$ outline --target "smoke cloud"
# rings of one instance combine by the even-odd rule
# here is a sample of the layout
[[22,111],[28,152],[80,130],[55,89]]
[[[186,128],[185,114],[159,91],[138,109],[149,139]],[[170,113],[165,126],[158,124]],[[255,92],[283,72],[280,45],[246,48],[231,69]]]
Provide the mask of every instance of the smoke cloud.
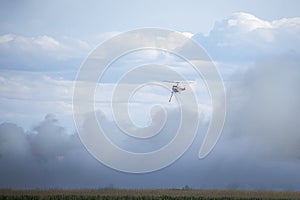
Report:
[[[211,153],[204,159],[198,160],[198,152],[208,126],[208,120],[202,120],[195,140],[188,150],[181,158],[171,165],[156,172],[141,174],[131,174],[118,172],[105,166],[92,157],[81,143],[76,132],[69,134],[53,114],[48,114],[44,119],[29,130],[25,130],[17,124],[4,122],[0,126],[0,188],[100,188],[104,187],[129,188],[181,188],[186,185],[192,188],[209,189],[256,189],[279,190],[300,190],[300,120],[299,116],[300,104],[300,97],[299,88],[300,82],[299,35],[299,18],[278,20],[271,22],[261,20],[251,15],[243,13],[238,13],[216,24],[213,30],[207,37],[197,33],[193,38],[198,40],[212,55],[215,60],[224,62],[224,67],[228,66],[231,62],[242,63],[231,77],[226,77],[227,107],[227,119],[220,139]],[[150,143],[143,142],[136,144],[120,134],[111,119],[99,110],[98,119],[111,134],[111,140],[125,148],[142,152],[160,147],[173,136],[173,124],[177,124],[179,120],[173,115],[167,119],[169,125],[164,130],[166,135]],[[206,115],[200,119],[208,119]],[[171,112],[176,114],[176,109]]]

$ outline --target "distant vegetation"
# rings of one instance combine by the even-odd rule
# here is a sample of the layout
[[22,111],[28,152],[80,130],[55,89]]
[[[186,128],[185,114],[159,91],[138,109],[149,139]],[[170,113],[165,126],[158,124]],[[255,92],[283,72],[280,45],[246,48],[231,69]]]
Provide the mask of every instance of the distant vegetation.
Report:
[[13,200],[17,199],[28,200],[37,200],[41,199],[46,200],[56,200],[60,199],[67,200],[94,200],[98,199],[103,200],[115,200],[119,199],[124,200],[203,200],[207,200],[211,199],[216,200],[222,199],[227,200],[236,199],[300,199],[300,192],[293,192],[283,191],[279,192],[271,191],[249,191],[227,190],[198,190],[186,189],[178,190],[180,189],[160,190],[129,190],[107,189],[102,189],[98,190],[0,190],[0,200]]

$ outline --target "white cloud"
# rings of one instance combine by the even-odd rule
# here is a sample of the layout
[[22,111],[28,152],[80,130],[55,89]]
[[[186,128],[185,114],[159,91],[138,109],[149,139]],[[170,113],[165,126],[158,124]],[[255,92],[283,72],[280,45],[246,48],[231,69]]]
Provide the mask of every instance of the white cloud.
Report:
[[35,43],[43,49],[48,50],[56,50],[60,48],[62,48],[62,44],[53,38],[45,35],[44,35],[33,39],[34,44]]
[[[65,79],[58,77],[54,77],[53,74],[44,72],[30,72],[6,70],[2,70],[0,77],[0,107],[2,107],[0,114],[0,121],[5,121],[16,122],[26,128],[28,128],[32,125],[32,121],[36,121],[46,113],[55,113],[65,123],[66,128],[73,130],[74,126],[72,117],[73,111],[72,104],[74,81]],[[157,82],[157,84],[164,84],[165,88],[158,85],[149,85],[136,91],[135,95],[130,99],[133,105],[131,111],[135,119],[140,119],[149,120],[147,115],[140,110],[147,110],[151,106],[158,104],[165,106],[177,106],[176,99],[170,104],[168,101],[170,94],[172,83]],[[99,83],[95,92],[95,109],[100,108],[107,117],[111,119],[112,113],[110,108],[110,104],[116,83]],[[210,99],[209,94],[203,82],[200,78],[199,81],[190,85],[198,98],[199,104],[202,108],[203,114],[209,115]],[[128,88],[132,88],[132,84],[122,83],[126,93]],[[152,70],[144,72],[140,77],[144,76]],[[167,76],[160,76],[159,81],[163,80]],[[136,88],[141,84],[135,84]],[[134,106],[137,102],[139,107]],[[187,95],[186,92],[181,95]]]
[[228,27],[235,27],[240,31],[245,32],[249,32],[257,29],[264,28],[272,28],[272,26],[270,22],[262,20],[258,18],[253,15],[246,13],[234,13],[227,21]]
[[68,129],[74,129],[71,116],[72,116],[72,103],[73,81],[55,78],[50,74],[39,72],[9,71],[2,69],[0,77],[0,98],[1,114],[0,121],[4,121],[17,122],[27,128],[31,126],[33,121],[35,121],[46,113],[53,112],[66,123],[68,123]]
[[[7,69],[24,69],[30,70],[34,69],[39,70],[45,70],[53,68],[66,68],[70,67],[70,63],[77,59],[83,59],[88,53],[91,50],[92,46],[88,43],[82,40],[64,36],[60,38],[56,38],[46,35],[36,36],[32,37],[28,37],[10,34],[0,36],[0,52],[2,56],[0,60],[0,67]],[[76,61],[77,65],[76,67],[80,66],[80,62]]]
[[2,48],[4,46],[8,50],[14,48],[14,50],[33,51],[40,51],[38,50],[51,51],[58,50],[64,46],[57,40],[49,36],[43,35],[44,36],[30,37],[18,36],[16,35],[9,34],[5,35],[0,36],[0,43]]
[[189,38],[193,38],[191,37],[195,34],[188,32],[182,32],[183,35]]
[[72,93],[73,82],[68,80],[51,78],[50,76],[45,73],[17,72],[18,71],[7,73],[3,70],[0,79],[2,84],[0,86],[1,98],[20,99],[24,99],[35,101],[33,100],[47,101],[70,100]]
[[5,35],[0,36],[0,44],[9,42],[13,40],[14,39],[13,35],[7,34]]
[[300,34],[300,18],[287,18],[271,21],[266,21],[247,13],[236,13],[223,20],[216,22],[214,27],[211,31],[208,36],[204,36],[201,34],[196,34],[193,38],[200,42],[213,58],[213,59],[221,61],[243,62],[248,61],[255,61],[258,57],[268,55],[278,55],[283,53],[292,52],[299,54]]
[[[67,68],[66,64],[70,66],[70,62],[74,62],[72,67],[79,67],[81,63],[91,50],[101,43],[119,34],[121,32],[109,32],[88,38],[84,40],[67,36],[57,37],[53,37],[48,35],[26,36],[10,34],[0,35],[0,52],[2,56],[0,60],[0,67],[7,69],[25,69],[29,70],[32,69],[39,70],[57,68]],[[176,34],[170,34],[167,39],[163,38],[157,40],[157,45],[166,44],[171,44],[170,49],[183,45],[182,40],[178,40]],[[142,41],[132,41],[124,40],[121,45],[120,41],[114,48],[117,49],[123,46],[129,46],[136,45],[136,42],[140,43]],[[145,45],[153,45],[153,41],[144,38],[143,43]],[[192,37],[192,33],[187,32],[182,33],[189,38]]]

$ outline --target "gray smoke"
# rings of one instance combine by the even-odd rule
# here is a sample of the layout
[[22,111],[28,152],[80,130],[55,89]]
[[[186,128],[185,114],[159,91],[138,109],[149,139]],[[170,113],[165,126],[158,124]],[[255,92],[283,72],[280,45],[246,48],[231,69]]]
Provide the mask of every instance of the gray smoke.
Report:
[[230,91],[229,108],[230,113],[228,120],[229,137],[234,139],[239,138],[246,138],[248,142],[252,145],[252,151],[260,151],[257,156],[261,157],[266,156],[276,160],[279,159],[295,161],[299,161],[300,155],[300,121],[298,112],[300,109],[300,96],[299,92],[300,78],[299,58],[293,54],[287,54],[286,56],[272,57],[261,59],[257,62],[255,67],[250,69],[244,76],[244,81],[236,87],[232,87]]
[[[68,134],[53,115],[48,115],[30,131],[25,131],[13,123],[1,123],[0,128],[0,188],[97,188],[101,187],[132,188],[181,188],[188,184],[191,188],[236,189],[283,189],[294,190],[299,189],[300,181],[299,169],[300,165],[299,156],[299,120],[297,113],[300,103],[297,91],[300,82],[298,65],[300,60],[290,55],[282,58],[261,60],[252,68],[245,72],[240,72],[240,76],[244,77],[243,81],[234,83],[228,88],[228,115],[227,122],[219,142],[209,156],[202,160],[197,159],[199,148],[208,124],[201,124],[198,136],[189,150],[176,162],[167,168],[151,173],[137,175],[133,174],[121,173],[106,167],[97,161],[88,153],[80,142],[76,134]],[[113,122],[109,120],[100,111],[98,118],[113,132],[117,131],[113,126]],[[170,119],[175,123],[176,119]]]

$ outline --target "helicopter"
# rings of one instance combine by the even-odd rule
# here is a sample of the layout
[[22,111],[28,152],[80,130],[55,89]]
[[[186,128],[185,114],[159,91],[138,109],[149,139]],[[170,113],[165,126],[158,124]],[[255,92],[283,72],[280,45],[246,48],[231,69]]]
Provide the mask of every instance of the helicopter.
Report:
[[180,81],[162,81],[165,82],[174,83],[174,85],[172,87],[171,91],[171,95],[169,99],[169,101],[170,103],[174,94],[175,93],[179,93],[186,90],[186,89],[185,87],[181,87],[178,85],[182,82]]

